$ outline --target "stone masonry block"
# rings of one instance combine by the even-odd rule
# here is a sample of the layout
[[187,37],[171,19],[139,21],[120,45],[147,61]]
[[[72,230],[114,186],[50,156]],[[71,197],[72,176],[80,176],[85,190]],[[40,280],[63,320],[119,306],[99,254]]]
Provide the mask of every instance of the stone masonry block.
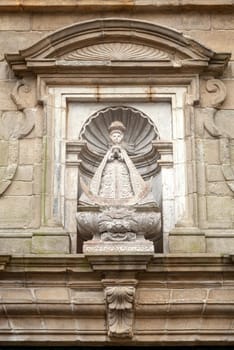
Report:
[[3,166],[7,166],[8,164],[8,142],[6,141],[1,140],[0,143],[0,167]]
[[234,205],[233,201],[231,197],[208,196],[207,199],[207,203],[208,219],[212,221],[212,220],[216,221],[217,220],[226,220],[231,221],[233,217],[234,209]]
[[22,227],[22,225],[27,226],[31,218],[32,212],[31,213],[32,203],[32,197],[30,196],[11,196],[7,197],[5,196],[1,198],[0,199],[0,225],[4,227],[18,227],[18,226]]
[[102,292],[96,291],[94,292],[89,290],[85,291],[78,290],[74,289],[71,289],[70,292],[72,301],[76,303],[77,304],[103,304],[104,302],[104,293]]
[[[225,109],[230,110],[234,109],[234,98],[233,94],[234,84],[234,79],[229,79],[231,80],[225,80],[224,82],[226,87],[227,93],[226,97],[222,105],[222,109],[225,110]],[[234,131],[233,123],[231,123],[227,129],[227,131],[233,133]],[[228,111],[230,117],[233,113],[233,111]],[[228,126],[226,122],[222,127],[226,128]],[[234,134],[232,135],[233,137],[234,135]],[[233,39],[234,41],[234,38]],[[233,54],[234,56],[234,53]]]
[[223,181],[224,179],[223,172],[222,174],[221,166],[217,165],[209,165],[206,167],[206,171],[207,177],[208,182],[216,182]]
[[144,289],[143,288],[138,290],[138,295],[137,299],[138,303],[145,304],[157,304],[157,303],[169,301],[170,297],[170,290],[168,289]]
[[206,289],[195,288],[191,289],[190,288],[188,289],[173,289],[172,292],[172,300],[189,301],[193,300],[194,301],[200,301],[205,299],[207,294],[207,293]]
[[223,254],[233,254],[234,240],[234,236],[225,237],[225,234],[223,234],[223,238],[221,234],[220,237],[210,237],[208,236],[206,240],[207,244],[207,251],[208,253]]
[[68,301],[69,299],[69,294],[68,289],[64,288],[55,287],[51,288],[39,288],[34,290],[35,295],[38,301],[49,301],[53,300]]
[[226,301],[230,301],[234,302],[234,289],[232,288],[223,289],[219,288],[220,289],[211,289],[208,296],[209,300],[214,301],[221,301],[225,302]]
[[[0,237],[0,253],[5,254],[30,254],[31,252],[31,237],[21,237],[15,238],[17,237]],[[9,222],[9,226],[14,226],[10,223]]]
[[205,161],[209,164],[220,164],[219,155],[219,140],[204,140],[204,149]]
[[167,329],[172,330],[183,330],[183,331],[187,329],[200,329],[200,320],[196,318],[192,318],[168,318],[167,323]]
[[18,181],[12,181],[11,185],[8,188],[5,193],[6,195],[11,196],[11,195],[16,196],[28,196],[32,195],[33,192],[32,187],[32,182]]
[[0,329],[2,330],[11,328],[10,327],[8,319],[1,318],[0,321]]
[[167,319],[165,318],[158,318],[154,317],[153,319],[149,319],[145,318],[141,319],[140,318],[135,320],[135,329],[138,330],[154,330],[152,331],[159,330],[164,330],[165,328]]
[[30,26],[31,28],[30,21],[30,14],[24,13],[20,12],[22,13],[13,14],[15,13],[1,13],[0,30],[1,31],[11,30],[16,31],[20,31],[24,30],[26,31],[30,31]]
[[206,250],[205,241],[205,237],[202,235],[192,235],[188,233],[183,235],[171,234],[169,236],[169,252],[172,253],[204,253]]
[[44,320],[46,329],[60,329],[62,330],[67,329],[76,330],[76,320],[72,318],[68,318],[60,317],[62,318],[54,317],[56,318],[51,317],[49,318],[45,318]]
[[225,182],[211,182],[213,183],[208,183],[208,191],[210,195],[227,196],[232,196],[232,192]]
[[72,24],[79,20],[75,14],[73,13],[66,14],[62,13],[46,14],[38,14],[36,13],[32,15],[32,30],[41,31],[55,30]]
[[[229,135],[234,138],[234,121],[233,123],[234,117],[234,110],[221,110],[217,112],[215,116],[215,122],[218,127],[220,130],[220,131]],[[234,103],[234,99],[231,92],[228,88],[227,94],[227,98],[229,98],[233,99],[233,105]],[[227,86],[233,82],[232,86],[234,87],[234,81],[230,80],[228,81],[224,81]]]
[[11,71],[10,72],[10,68],[6,62],[0,62],[0,80],[7,80],[14,77],[13,76],[13,75]]
[[184,13],[183,18],[183,25],[184,29],[189,30],[194,30],[199,29],[206,30],[210,30],[211,25],[210,20],[210,15],[208,14],[195,11],[191,11],[191,12],[187,13],[189,12]]
[[65,254],[70,252],[70,240],[68,235],[58,235],[34,234],[32,238],[32,253],[41,254]]
[[227,36],[227,31],[223,30],[213,31],[205,30],[207,31],[197,30],[191,30],[189,31],[183,31],[183,33],[188,35],[194,39],[197,40],[202,44],[208,47],[217,52],[230,52],[234,55],[234,48],[233,44],[234,36],[234,30],[229,30]]
[[35,160],[34,159],[34,140],[32,139],[21,139],[19,145],[19,159],[20,165],[26,165],[33,164]]
[[215,13],[211,15],[211,22],[212,26],[214,29],[223,30],[234,29],[234,18],[233,14],[229,13]]
[[9,318],[10,315],[14,316],[18,316],[20,317],[23,315],[21,314],[27,315],[34,316],[32,315],[38,316],[39,313],[38,306],[36,303],[28,302],[24,302],[24,301],[21,303],[17,302],[17,304],[14,300],[14,302],[9,302],[5,303],[6,312]]
[[35,31],[31,32],[21,31],[0,31],[0,59],[3,59],[4,55],[5,54],[19,51],[19,50],[27,48],[39,40],[45,33],[46,32],[39,32]]
[[0,294],[3,301],[18,301],[16,302],[25,301],[32,301],[32,294],[30,290],[31,289],[21,288],[1,288]]
[[[0,110],[14,110],[17,108],[10,97],[10,94],[12,90],[14,85],[15,85],[15,81],[0,81],[0,102],[1,100]],[[1,56],[1,51],[0,54]]]
[[12,317],[10,318],[10,322],[11,324],[13,329],[22,329],[25,331],[31,329],[42,329],[44,328],[40,318],[38,317]]
[[18,166],[14,180],[23,181],[32,181],[33,179],[33,167],[29,165],[25,166]]
[[214,318],[203,318],[202,321],[201,325],[201,329],[205,330],[207,329],[211,330],[210,329],[216,330],[223,329],[230,329],[232,323],[232,319],[230,318],[212,317]]

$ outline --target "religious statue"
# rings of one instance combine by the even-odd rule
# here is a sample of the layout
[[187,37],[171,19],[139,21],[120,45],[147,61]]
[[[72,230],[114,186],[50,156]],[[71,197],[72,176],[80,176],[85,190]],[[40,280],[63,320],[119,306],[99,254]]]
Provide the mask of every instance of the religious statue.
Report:
[[[146,249],[153,249],[152,243],[146,241],[145,238],[155,240],[161,233],[161,216],[160,209],[153,196],[151,189],[151,183],[144,180],[138,172],[133,162],[128,155],[124,145],[124,135],[126,128],[121,121],[113,121],[108,128],[109,132],[110,143],[109,148],[96,171],[88,186],[81,178],[80,181],[83,192],[79,199],[77,218],[78,232],[84,240],[91,240],[92,243],[100,244],[102,242],[133,242],[142,244],[144,242]],[[134,245],[130,245],[130,249],[134,249]],[[140,245],[140,249],[144,249],[144,245]]]
[[148,200],[148,204],[157,205],[150,192],[151,188],[149,184],[145,182],[138,172],[123,146],[124,133],[126,129],[122,123],[118,121],[114,121],[109,127],[109,135],[111,142],[111,147],[107,152],[91,181],[88,189],[81,179],[81,185],[84,191],[83,195],[81,197],[79,202],[85,204],[90,204],[118,206],[127,206],[136,204]]

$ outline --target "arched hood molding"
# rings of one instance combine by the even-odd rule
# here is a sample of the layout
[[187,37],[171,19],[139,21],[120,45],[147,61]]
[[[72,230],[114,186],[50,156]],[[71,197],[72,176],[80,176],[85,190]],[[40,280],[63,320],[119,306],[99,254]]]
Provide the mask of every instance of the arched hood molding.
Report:
[[207,72],[218,74],[222,73],[230,57],[229,53],[217,53],[205,47],[196,41],[173,29],[143,21],[128,19],[112,19],[101,19],[88,21],[72,25],[59,30],[42,39],[32,46],[15,54],[7,54],[6,58],[11,67],[16,74],[21,75],[27,71],[38,73],[53,72],[71,72],[78,71],[87,66],[109,69],[136,67],[149,68],[160,71],[164,70],[196,73]]

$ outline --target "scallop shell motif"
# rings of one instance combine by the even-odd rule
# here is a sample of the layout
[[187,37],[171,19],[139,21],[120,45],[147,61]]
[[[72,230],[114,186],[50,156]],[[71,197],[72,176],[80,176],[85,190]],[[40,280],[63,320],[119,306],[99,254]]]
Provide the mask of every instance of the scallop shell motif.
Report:
[[156,172],[158,155],[152,150],[152,140],[159,139],[159,134],[155,126],[148,116],[136,109],[123,106],[112,106],[99,111],[90,117],[84,125],[80,133],[80,139],[87,142],[88,153],[87,151],[80,154],[82,162],[81,171],[85,172],[89,177],[93,175],[97,166],[99,161],[103,158],[110,146],[109,132],[108,128],[113,121],[121,121],[126,128],[124,136],[124,146],[126,149],[128,154],[143,177],[148,178]]
[[109,61],[114,60],[118,61],[119,60],[137,61],[138,60],[143,61],[147,61],[170,60],[169,55],[165,52],[152,47],[147,46],[143,45],[126,43],[102,43],[78,49],[68,54],[61,56],[62,59],[71,61],[78,60],[90,60],[88,61],[97,60],[95,61],[105,60]]

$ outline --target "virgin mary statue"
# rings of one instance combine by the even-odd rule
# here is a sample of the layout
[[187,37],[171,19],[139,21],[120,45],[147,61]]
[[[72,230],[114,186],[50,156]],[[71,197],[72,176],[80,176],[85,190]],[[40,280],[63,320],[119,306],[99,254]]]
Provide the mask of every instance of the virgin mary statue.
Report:
[[132,161],[128,155],[123,145],[124,133],[126,129],[122,122],[118,121],[113,121],[108,128],[110,141],[110,146],[88,186],[81,180],[81,185],[83,192],[78,203],[89,205],[112,206],[146,205],[150,204],[157,205],[151,193],[151,187],[149,183],[145,182],[138,172]]

